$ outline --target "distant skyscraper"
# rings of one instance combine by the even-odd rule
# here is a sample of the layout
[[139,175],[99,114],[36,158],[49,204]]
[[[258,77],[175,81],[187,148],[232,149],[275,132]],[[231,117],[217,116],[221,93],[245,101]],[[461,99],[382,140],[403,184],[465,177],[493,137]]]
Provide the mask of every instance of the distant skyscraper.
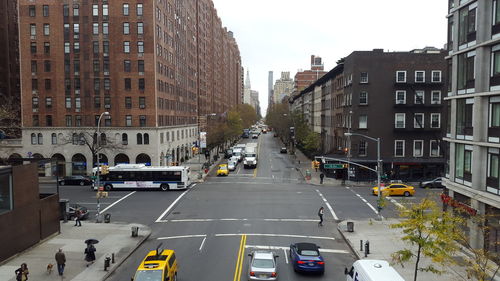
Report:
[[244,88],[244,96],[243,103],[248,104],[252,104],[251,101],[251,86],[249,70],[247,70],[247,74],[245,79]]
[[273,71],[269,71],[268,78],[268,108],[270,108],[274,102],[273,97]]
[[274,83],[273,98],[274,102],[277,104],[281,103],[284,97],[286,96],[290,96],[294,89],[294,82],[290,77],[290,72],[281,72],[281,78],[276,80],[275,85]]

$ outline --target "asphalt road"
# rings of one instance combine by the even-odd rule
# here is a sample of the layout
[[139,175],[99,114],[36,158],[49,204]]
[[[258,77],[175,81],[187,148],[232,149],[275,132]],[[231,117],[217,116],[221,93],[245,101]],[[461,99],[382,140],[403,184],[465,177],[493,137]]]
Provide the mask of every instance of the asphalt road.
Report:
[[[279,280],[346,280],[342,270],[353,262],[354,257],[336,230],[338,219],[376,219],[376,197],[369,194],[369,187],[317,186],[305,183],[296,168],[290,155],[279,154],[280,142],[271,134],[262,134],[259,138],[259,161],[257,169],[244,169],[242,164],[227,177],[208,176],[207,181],[185,191],[162,192],[158,191],[111,191],[109,197],[100,201],[101,209],[110,214],[113,221],[136,222],[150,226],[153,230],[150,239],[139,248],[108,280],[129,280],[147,252],[156,248],[158,244],[176,251],[179,267],[179,280],[214,281],[239,280],[237,266],[240,245],[244,242],[244,260],[241,269],[241,280],[247,280],[248,253],[256,249],[269,248],[279,255]],[[326,262],[326,273],[322,276],[301,275],[294,272],[290,263],[288,247],[293,242],[314,242],[320,246]],[[65,186],[60,188],[61,197],[86,206],[92,211],[96,211],[97,201],[91,187]],[[437,190],[417,190],[416,196],[408,198],[391,198],[381,214],[386,217],[397,217],[397,204],[409,204],[427,195],[436,197]],[[318,227],[317,209],[325,205],[325,223],[323,227]],[[47,191],[54,186],[43,186]],[[257,141],[245,138],[244,142]]]

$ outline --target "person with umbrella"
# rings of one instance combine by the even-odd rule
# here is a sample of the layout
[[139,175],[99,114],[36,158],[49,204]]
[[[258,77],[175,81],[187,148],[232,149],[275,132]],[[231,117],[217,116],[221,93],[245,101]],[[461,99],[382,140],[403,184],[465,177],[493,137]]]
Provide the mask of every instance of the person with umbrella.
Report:
[[84,252],[85,254],[85,260],[88,262],[87,267],[92,264],[93,264],[96,258],[95,255],[96,249],[94,246],[95,243],[96,245],[99,241],[95,239],[89,239],[85,240],[85,242],[87,245],[87,246]]

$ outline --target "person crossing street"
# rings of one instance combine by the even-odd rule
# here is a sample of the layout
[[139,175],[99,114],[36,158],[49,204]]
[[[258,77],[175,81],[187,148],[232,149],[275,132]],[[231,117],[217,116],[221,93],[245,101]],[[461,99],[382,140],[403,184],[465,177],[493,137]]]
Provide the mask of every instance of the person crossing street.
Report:
[[324,207],[320,207],[319,211],[318,209],[318,214],[320,221],[318,222],[318,226],[323,226],[323,219],[324,211]]

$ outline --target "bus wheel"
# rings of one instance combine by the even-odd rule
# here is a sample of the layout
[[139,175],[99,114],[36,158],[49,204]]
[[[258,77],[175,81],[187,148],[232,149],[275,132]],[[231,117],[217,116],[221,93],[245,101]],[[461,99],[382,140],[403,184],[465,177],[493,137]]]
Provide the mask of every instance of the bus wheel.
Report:
[[160,189],[163,191],[168,191],[170,189],[168,184],[161,184]]
[[110,191],[112,189],[112,185],[110,184],[106,184],[104,187],[104,188],[106,191]]

